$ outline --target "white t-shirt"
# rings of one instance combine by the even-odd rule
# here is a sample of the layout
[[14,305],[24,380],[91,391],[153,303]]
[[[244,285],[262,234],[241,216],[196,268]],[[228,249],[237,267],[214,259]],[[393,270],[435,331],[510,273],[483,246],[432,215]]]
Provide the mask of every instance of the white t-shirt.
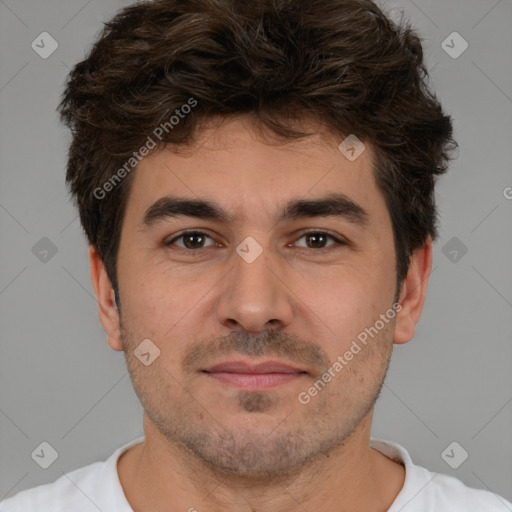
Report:
[[[105,462],[97,462],[65,474],[54,482],[22,491],[10,498],[0,502],[0,512],[133,512],[124,494],[117,472],[117,460],[125,450],[145,440],[142,436],[120,447]],[[405,466],[405,481],[403,487],[388,512],[512,512],[512,504],[502,497],[485,490],[478,490],[465,486],[460,480],[447,475],[431,472],[413,463],[406,449],[398,444],[378,439],[371,438],[371,447]]]

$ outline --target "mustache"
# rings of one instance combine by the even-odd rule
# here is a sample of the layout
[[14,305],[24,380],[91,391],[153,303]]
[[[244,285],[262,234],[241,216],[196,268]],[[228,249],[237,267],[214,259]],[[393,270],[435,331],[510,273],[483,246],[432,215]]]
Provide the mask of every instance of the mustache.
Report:
[[194,372],[218,356],[224,356],[238,354],[253,356],[278,356],[294,363],[311,373],[321,375],[327,371],[330,365],[329,359],[325,351],[314,343],[306,342],[294,335],[271,330],[255,334],[244,331],[237,331],[225,336],[206,340],[200,339],[191,344],[188,348],[182,362],[184,370],[188,372]]

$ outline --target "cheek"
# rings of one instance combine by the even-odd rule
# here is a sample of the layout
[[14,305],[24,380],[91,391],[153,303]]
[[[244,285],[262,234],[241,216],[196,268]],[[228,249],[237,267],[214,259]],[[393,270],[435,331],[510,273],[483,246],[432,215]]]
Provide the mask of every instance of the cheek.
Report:
[[358,334],[361,330],[374,323],[381,313],[385,312],[391,306],[392,292],[390,283],[375,272],[375,266],[371,266],[367,269],[353,267],[338,269],[312,281],[311,279],[302,280],[302,284],[298,290],[294,286],[294,291],[307,307],[303,312],[309,316],[316,316],[316,323],[326,326],[326,332],[339,341],[347,341]]
[[[167,261],[165,266],[157,264],[152,266],[148,264],[133,267],[130,274],[126,273],[123,283],[122,312],[130,336],[129,340],[132,345],[147,338],[151,339],[160,349],[162,354],[172,364],[185,349],[188,341],[194,338],[207,317],[213,315],[211,299],[215,294],[215,284],[219,282],[219,276],[211,269],[201,273],[196,273],[192,276],[175,264],[172,268]],[[141,267],[142,271],[134,270]]]
[[137,271],[135,267],[129,272],[125,274],[123,282],[122,298],[121,298],[123,314],[126,322],[131,328],[132,336],[155,339],[155,343],[167,331],[186,313],[182,311],[186,306],[182,291],[175,293],[175,286],[168,282],[163,275],[153,272]]

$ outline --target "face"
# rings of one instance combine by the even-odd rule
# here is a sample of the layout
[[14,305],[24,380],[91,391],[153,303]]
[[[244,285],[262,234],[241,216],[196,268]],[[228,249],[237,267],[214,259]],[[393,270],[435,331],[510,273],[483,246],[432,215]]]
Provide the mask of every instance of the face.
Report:
[[[377,188],[371,171],[372,151],[370,146],[353,162],[337,149],[342,139],[316,136],[281,146],[262,139],[247,121],[236,120],[203,132],[195,144],[184,152],[159,151],[143,159],[134,175],[123,223],[118,259],[121,338],[133,384],[146,413],[161,435],[174,445],[187,448],[213,468],[230,474],[270,476],[286,473],[340,445],[369,416],[385,376],[392,350],[395,321],[393,306],[396,283],[395,258],[391,220],[382,195]],[[145,349],[147,366],[135,356],[134,350],[146,339]],[[177,200],[207,201],[210,208],[200,203],[188,205]]]

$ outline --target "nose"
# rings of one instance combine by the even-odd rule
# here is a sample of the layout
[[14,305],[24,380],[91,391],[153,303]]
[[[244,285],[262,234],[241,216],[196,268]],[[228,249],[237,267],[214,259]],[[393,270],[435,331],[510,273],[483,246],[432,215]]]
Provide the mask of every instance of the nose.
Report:
[[272,257],[269,249],[265,249],[255,260],[249,263],[235,252],[233,254],[233,267],[224,278],[219,299],[217,305],[217,316],[220,323],[230,328],[242,328],[249,332],[259,332],[270,329],[281,329],[290,324],[293,317],[293,294],[286,284],[286,270],[282,268],[278,257]]

